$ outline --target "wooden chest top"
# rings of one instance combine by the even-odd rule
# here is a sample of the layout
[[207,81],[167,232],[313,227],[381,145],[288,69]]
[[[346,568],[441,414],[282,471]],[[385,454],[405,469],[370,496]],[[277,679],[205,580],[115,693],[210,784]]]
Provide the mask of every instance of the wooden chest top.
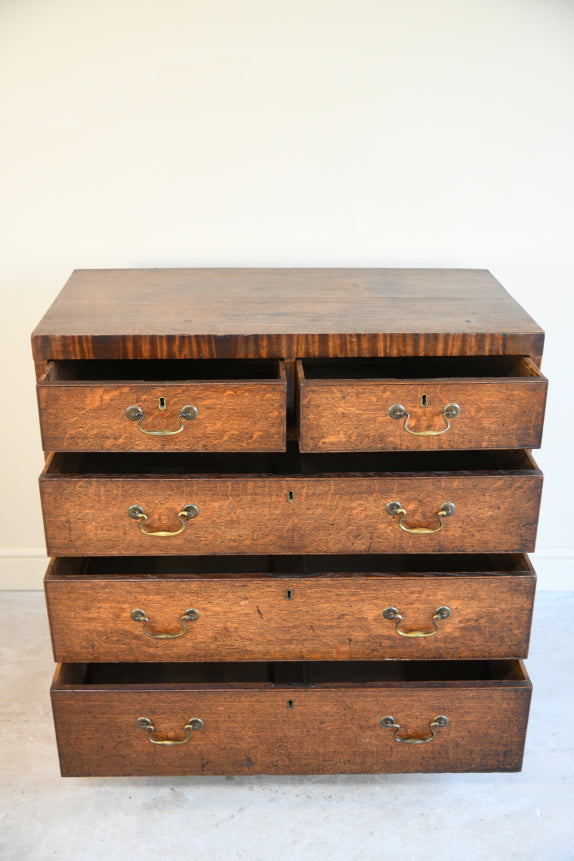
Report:
[[35,360],[110,358],[256,358],[261,357],[483,355],[501,354],[542,355],[543,331],[488,271],[448,269],[172,269],[76,270],[31,336]]

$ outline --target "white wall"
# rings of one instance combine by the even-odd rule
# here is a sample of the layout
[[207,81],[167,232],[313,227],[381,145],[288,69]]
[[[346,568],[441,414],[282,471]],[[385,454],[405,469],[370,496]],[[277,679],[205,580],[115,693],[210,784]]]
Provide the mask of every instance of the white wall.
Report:
[[541,465],[547,473],[538,546],[540,587],[570,587],[574,556],[571,433],[574,423],[571,372],[572,326],[574,154],[574,4],[566,0],[343,0],[161,0],[26,0],[4,0],[0,6],[0,188],[2,404],[0,422],[0,585],[40,586],[44,540],[35,478],[42,465],[28,335],[73,268],[195,265],[432,266],[489,268],[548,332],[544,369],[552,381]]

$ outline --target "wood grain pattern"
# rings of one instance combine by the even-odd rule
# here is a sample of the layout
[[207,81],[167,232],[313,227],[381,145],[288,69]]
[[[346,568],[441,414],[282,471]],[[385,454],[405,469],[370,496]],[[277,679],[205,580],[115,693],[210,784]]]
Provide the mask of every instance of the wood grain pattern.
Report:
[[[55,660],[69,662],[118,661],[210,661],[447,659],[527,657],[535,583],[535,573],[441,575],[440,567],[431,567],[428,574],[379,574],[356,571],[302,575],[245,574],[236,576],[191,574],[135,575],[57,575],[52,563],[44,581]],[[452,611],[449,619],[439,622],[439,631],[427,638],[404,638],[382,614],[387,607],[395,606],[403,616],[402,630],[433,631],[432,614],[444,604]],[[150,620],[150,633],[181,633],[180,616],[191,607],[201,614],[182,638],[170,640],[152,639],[144,635],[142,624],[131,620],[131,610],[143,609]]]
[[[536,575],[522,553],[534,549],[543,476],[526,449],[539,445],[547,383],[539,371],[544,333],[488,272],[481,270],[282,269],[76,270],[32,336],[44,446],[51,452],[40,480],[47,549],[52,557],[45,583],[54,654],[61,660],[50,691],[63,776],[511,771],[520,770],[532,687],[519,657],[527,653]],[[400,402],[412,412],[411,427],[428,429],[415,408],[425,393],[430,413],[452,401],[462,408],[447,435],[419,438],[405,434],[401,421],[386,420],[389,405]],[[140,434],[124,413],[134,403],[167,429],[190,401],[200,413],[179,436],[156,438]],[[522,369],[516,376],[430,372],[439,362],[509,363]],[[394,606],[403,615],[402,630],[429,629],[434,610],[446,604],[452,612],[431,638],[404,639],[382,613]],[[177,632],[183,611],[197,608],[199,617],[178,640],[151,640],[129,614],[143,607],[155,632]],[[145,508],[148,530],[177,530],[182,506],[194,503],[200,511],[178,536],[147,536],[127,513],[130,504]],[[430,720],[445,713],[450,721],[429,744],[399,744],[379,721],[391,714],[409,738],[428,735]],[[406,525],[435,527],[444,502],[457,505],[439,533],[408,535],[384,507],[396,500],[407,510]],[[159,738],[182,739],[185,722],[197,716],[205,722],[184,745],[157,747],[135,723],[143,715],[153,720]],[[354,375],[304,379],[304,364],[346,359],[354,363]],[[183,364],[228,360],[237,373],[205,379],[180,373]],[[280,374],[246,382],[238,372],[241,359],[279,362]],[[357,370],[360,360],[392,363],[395,356],[399,371],[372,382]],[[149,362],[179,361],[179,372],[149,378],[139,372]],[[302,449],[354,453],[300,455],[295,440],[299,407]],[[99,378],[78,368],[94,359],[111,367]],[[158,397],[168,397],[168,410],[158,416]],[[419,360],[421,379],[404,369]]]
[[[297,685],[234,684],[95,685],[65,684],[65,674],[58,671],[51,690],[62,775],[68,776],[359,773],[414,772],[516,771],[521,768],[531,689],[526,672],[517,670],[514,678],[499,680],[365,683]],[[406,737],[427,735],[430,719],[445,714],[450,722],[429,744],[399,744],[379,722],[387,714],[399,722]],[[135,722],[141,715],[153,720],[158,738],[183,738],[182,726],[192,717],[200,717],[205,725],[192,733],[188,744],[165,748],[151,744]]]
[[[329,553],[414,553],[531,552],[534,548],[543,476],[532,461],[526,457],[523,468],[510,471],[479,469],[465,473],[439,472],[401,473],[399,464],[396,472],[381,474],[253,475],[85,475],[66,472],[73,456],[51,459],[39,480],[48,554],[52,556]],[[457,512],[446,520],[442,530],[431,534],[408,534],[400,529],[397,518],[387,515],[385,507],[389,501],[399,501],[408,512],[407,526],[438,526],[437,512],[445,502],[455,502]],[[177,514],[185,504],[196,504],[200,512],[179,535],[161,538],[143,534],[138,523],[127,516],[129,506],[141,505],[149,517],[146,528],[151,531],[178,529]]]
[[[169,380],[156,383],[144,382],[48,380],[39,383],[37,389],[43,449],[49,451],[284,451],[286,438],[286,384],[283,363],[280,363],[280,374],[277,380],[256,381],[174,382]],[[147,430],[176,430],[180,424],[178,415],[185,405],[194,405],[199,412],[193,421],[183,421],[184,429],[178,435],[157,437],[142,433],[137,423],[126,418],[126,409],[134,404],[146,414],[141,426]],[[167,404],[165,411],[157,409],[160,396],[165,397]]]
[[[522,359],[523,373],[510,378],[390,380],[349,379],[345,380],[305,379],[303,362],[298,361],[299,407],[299,443],[302,452],[370,450],[414,451],[482,449],[538,448],[541,442],[547,387],[547,380],[530,364],[528,359]],[[442,431],[446,426],[441,414],[445,406],[453,403],[460,407],[460,414],[452,420],[447,431],[435,436],[414,436],[404,430],[405,419],[395,420],[389,416],[389,407],[400,403],[410,415],[408,425],[414,431]],[[420,406],[423,394],[429,406]]]
[[255,357],[363,356],[543,354],[543,332],[488,271],[446,269],[162,269],[154,270],[76,270],[34,332],[32,342],[35,359],[75,359]]

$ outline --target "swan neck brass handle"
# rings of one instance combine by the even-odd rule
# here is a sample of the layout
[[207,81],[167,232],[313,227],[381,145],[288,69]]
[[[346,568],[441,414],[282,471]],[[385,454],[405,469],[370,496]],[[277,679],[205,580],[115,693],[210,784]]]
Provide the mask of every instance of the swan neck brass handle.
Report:
[[187,743],[190,739],[190,731],[198,730],[203,727],[203,721],[199,718],[193,718],[187,721],[184,727],[186,737],[182,739],[157,739],[153,737],[155,731],[155,727],[152,721],[146,717],[139,717],[136,722],[136,726],[141,729],[148,731],[148,740],[153,744],[163,746],[175,746]]
[[450,608],[446,606],[440,606],[435,612],[431,618],[435,629],[428,631],[417,630],[409,631],[404,631],[400,629],[400,625],[404,618],[395,607],[387,607],[382,614],[384,619],[395,623],[395,629],[400,636],[408,638],[422,638],[432,636],[439,631],[438,622],[449,618],[451,614]]
[[187,405],[183,407],[177,417],[179,422],[179,427],[174,430],[148,430],[141,426],[146,415],[140,406],[133,405],[126,409],[126,417],[131,421],[138,422],[137,427],[142,433],[147,435],[161,437],[176,435],[182,432],[184,428],[183,420],[190,421],[197,417],[198,411],[196,407],[192,405]]
[[200,614],[196,609],[188,609],[178,618],[183,627],[181,631],[173,634],[167,633],[156,634],[149,632],[148,627],[150,621],[145,611],[138,609],[133,609],[130,615],[131,619],[137,622],[143,622],[143,633],[148,637],[153,639],[168,640],[180,638],[188,631],[186,623],[195,621],[199,618]]
[[453,515],[456,510],[455,504],[451,502],[444,503],[438,510],[437,515],[439,521],[439,525],[434,527],[418,526],[420,527],[408,527],[403,522],[407,515],[407,512],[398,501],[391,501],[386,506],[386,513],[393,517],[399,516],[399,526],[404,531],[413,534],[431,534],[440,531],[443,527],[445,518]]
[[188,504],[183,506],[177,515],[180,521],[181,525],[179,529],[172,531],[150,531],[146,530],[145,526],[148,516],[141,505],[133,505],[128,508],[128,515],[130,518],[140,522],[140,529],[143,534],[156,537],[171,537],[180,534],[185,530],[188,520],[194,518],[198,515],[199,511],[198,507],[193,504]]
[[399,743],[416,744],[422,744],[430,742],[435,738],[437,730],[441,729],[447,726],[448,722],[448,718],[444,715],[438,715],[429,722],[430,735],[422,737],[418,736],[412,737],[401,737],[397,735],[401,728],[392,716],[381,717],[380,724],[383,728],[387,728],[393,730],[393,739]]
[[445,406],[442,411],[441,415],[445,423],[445,427],[438,430],[415,431],[408,427],[408,422],[410,418],[410,414],[402,404],[395,404],[390,407],[388,413],[391,418],[397,420],[404,418],[403,429],[408,433],[415,436],[437,436],[447,432],[451,426],[450,422],[460,414],[460,408],[458,404],[452,403]]

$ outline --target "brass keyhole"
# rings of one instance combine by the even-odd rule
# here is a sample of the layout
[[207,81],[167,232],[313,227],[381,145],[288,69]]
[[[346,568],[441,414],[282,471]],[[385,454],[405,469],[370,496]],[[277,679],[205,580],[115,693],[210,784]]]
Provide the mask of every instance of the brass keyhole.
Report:
[[422,394],[421,397],[421,406],[425,407],[428,406],[428,398],[427,394]]
[[290,490],[288,492],[288,501],[290,502],[294,501],[294,492]]
[[293,600],[293,590],[291,589],[286,589],[285,594],[286,601],[287,600]]
[[287,702],[287,708],[290,710],[294,708],[294,701],[293,699],[289,699]]
[[165,396],[160,396],[158,400],[158,405],[160,410],[165,410],[167,405]]

